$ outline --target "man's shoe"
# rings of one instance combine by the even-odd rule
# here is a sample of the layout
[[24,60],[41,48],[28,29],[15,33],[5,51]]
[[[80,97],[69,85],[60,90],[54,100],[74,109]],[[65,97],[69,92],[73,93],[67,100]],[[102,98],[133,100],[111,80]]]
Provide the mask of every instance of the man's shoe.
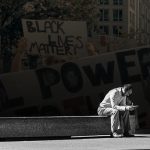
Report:
[[134,134],[126,133],[124,133],[123,136],[126,137],[134,137]]
[[115,132],[113,132],[112,134],[111,132],[111,137],[116,138],[121,138],[122,136],[122,134],[119,134]]

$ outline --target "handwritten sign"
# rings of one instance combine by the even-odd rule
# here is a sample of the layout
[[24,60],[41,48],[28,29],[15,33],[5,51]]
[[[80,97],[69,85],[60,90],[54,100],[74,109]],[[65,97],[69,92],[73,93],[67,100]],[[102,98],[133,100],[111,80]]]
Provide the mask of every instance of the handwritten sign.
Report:
[[86,23],[81,21],[69,21],[49,20],[39,20],[23,19],[22,22],[23,27],[24,35],[28,40],[28,53],[33,54],[39,54],[43,56],[48,55],[70,56],[72,57],[75,56],[79,57],[82,56],[86,56],[87,54],[85,47],[85,44],[87,40],[87,30]]
[[129,49],[106,54],[102,55],[92,56],[86,58],[78,59],[73,60],[75,61],[66,62],[61,64],[53,65],[49,67],[43,67],[35,70],[16,72],[18,73],[9,73],[0,75],[0,115],[28,116],[37,115],[43,116],[44,115],[96,115],[98,106],[100,102],[108,91],[113,88],[118,87],[125,83],[131,83],[133,86],[133,97],[132,99],[135,105],[139,105],[138,111],[139,115],[146,114],[140,120],[142,123],[144,118],[144,123],[146,128],[150,127],[150,111],[149,113],[150,101],[149,91],[150,87],[150,75],[149,71],[150,65],[150,47],[144,47],[142,48]]

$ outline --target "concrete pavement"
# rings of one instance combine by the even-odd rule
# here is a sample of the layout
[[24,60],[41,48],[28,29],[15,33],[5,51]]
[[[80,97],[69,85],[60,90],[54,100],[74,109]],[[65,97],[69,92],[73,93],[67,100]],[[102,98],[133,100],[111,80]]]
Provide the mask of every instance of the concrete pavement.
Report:
[[135,137],[129,138],[110,138],[110,136],[96,136],[78,137],[74,137],[70,139],[40,139],[25,141],[22,140],[18,141],[17,140],[3,141],[0,142],[0,150],[119,150],[128,150],[146,149],[150,149],[150,134],[136,134]]

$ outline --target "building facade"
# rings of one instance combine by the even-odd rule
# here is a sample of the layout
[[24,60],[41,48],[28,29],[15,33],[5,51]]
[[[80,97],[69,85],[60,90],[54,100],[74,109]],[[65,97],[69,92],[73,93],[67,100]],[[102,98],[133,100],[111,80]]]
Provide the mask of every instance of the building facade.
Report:
[[149,11],[150,5],[150,1],[148,0],[98,0],[98,5],[100,13],[99,18],[100,24],[98,34],[101,35],[106,35],[114,37],[120,37],[132,39],[136,39],[139,43],[144,45],[150,43],[150,9]]
[[138,14],[139,18],[138,26],[139,32],[139,37],[138,37],[140,41],[138,42],[144,43],[148,43],[149,45],[150,41],[150,8],[149,10],[150,6],[150,1],[148,0],[139,0],[139,10]]

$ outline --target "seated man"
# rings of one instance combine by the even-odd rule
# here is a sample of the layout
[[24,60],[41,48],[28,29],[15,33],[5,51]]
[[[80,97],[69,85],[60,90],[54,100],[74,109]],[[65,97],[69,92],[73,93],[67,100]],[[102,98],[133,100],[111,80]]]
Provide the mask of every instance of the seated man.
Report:
[[[99,105],[98,110],[97,108],[98,115],[103,116],[111,116],[111,136],[114,137],[123,137],[121,136],[130,137],[135,135],[130,134],[130,128],[129,115],[129,111],[135,110],[134,109],[134,107],[130,105],[126,105],[126,103],[127,97],[131,95],[132,93],[132,88],[131,84],[126,84],[122,87],[115,88],[109,91],[106,95],[102,101]],[[121,133],[117,132],[120,131],[117,129],[121,129]]]

